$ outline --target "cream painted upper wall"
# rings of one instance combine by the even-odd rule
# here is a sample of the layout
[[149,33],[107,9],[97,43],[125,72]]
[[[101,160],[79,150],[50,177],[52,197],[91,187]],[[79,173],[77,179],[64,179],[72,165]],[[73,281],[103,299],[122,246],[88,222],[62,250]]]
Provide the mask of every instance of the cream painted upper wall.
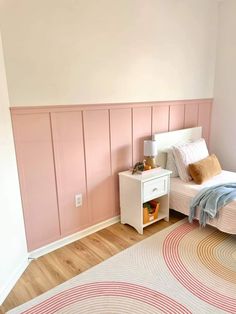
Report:
[[219,15],[219,33],[217,49],[216,71],[216,75],[214,97],[215,99],[213,107],[211,141],[211,150],[216,153],[225,169],[236,171],[236,124],[235,120],[236,116],[235,89],[236,75],[236,0],[228,0],[223,2],[220,4]]
[[217,1],[213,0],[42,0],[1,0],[0,15],[11,106],[47,105],[56,104],[73,104],[127,102],[203,98],[213,97],[216,28],[217,22]]
[[14,285],[19,276],[27,264],[27,252],[25,235],[21,201],[16,162],[14,146],[10,113],[7,87],[2,49],[1,34],[0,37],[0,246],[1,250],[0,267],[0,305],[4,299]]

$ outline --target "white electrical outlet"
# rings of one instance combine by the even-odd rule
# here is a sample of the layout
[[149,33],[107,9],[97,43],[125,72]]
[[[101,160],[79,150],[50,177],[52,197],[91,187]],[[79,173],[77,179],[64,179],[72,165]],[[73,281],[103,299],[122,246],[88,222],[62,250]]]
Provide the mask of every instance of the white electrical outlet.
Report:
[[75,206],[78,207],[82,206],[82,194],[79,194],[75,195]]

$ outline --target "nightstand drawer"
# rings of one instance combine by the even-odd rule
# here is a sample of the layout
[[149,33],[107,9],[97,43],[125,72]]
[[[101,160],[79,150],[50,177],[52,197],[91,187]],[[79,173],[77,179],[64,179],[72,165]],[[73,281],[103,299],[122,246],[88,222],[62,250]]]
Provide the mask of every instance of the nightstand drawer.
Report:
[[145,202],[155,198],[166,193],[167,193],[167,182],[168,178],[166,176],[161,178],[160,178],[149,181],[143,183],[143,202]]

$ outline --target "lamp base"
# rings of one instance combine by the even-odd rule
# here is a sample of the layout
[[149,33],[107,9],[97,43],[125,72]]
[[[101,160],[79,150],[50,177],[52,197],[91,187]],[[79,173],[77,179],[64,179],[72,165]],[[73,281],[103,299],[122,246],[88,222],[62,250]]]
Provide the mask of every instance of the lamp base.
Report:
[[145,164],[146,165],[150,166],[152,169],[157,167],[155,157],[151,156],[144,156]]

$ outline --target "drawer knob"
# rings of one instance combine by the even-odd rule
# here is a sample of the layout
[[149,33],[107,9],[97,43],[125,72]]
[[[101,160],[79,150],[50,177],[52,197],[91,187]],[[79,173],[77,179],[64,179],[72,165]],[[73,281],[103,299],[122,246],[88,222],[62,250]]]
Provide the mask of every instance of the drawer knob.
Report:
[[153,191],[154,192],[158,191],[158,188],[154,188]]

